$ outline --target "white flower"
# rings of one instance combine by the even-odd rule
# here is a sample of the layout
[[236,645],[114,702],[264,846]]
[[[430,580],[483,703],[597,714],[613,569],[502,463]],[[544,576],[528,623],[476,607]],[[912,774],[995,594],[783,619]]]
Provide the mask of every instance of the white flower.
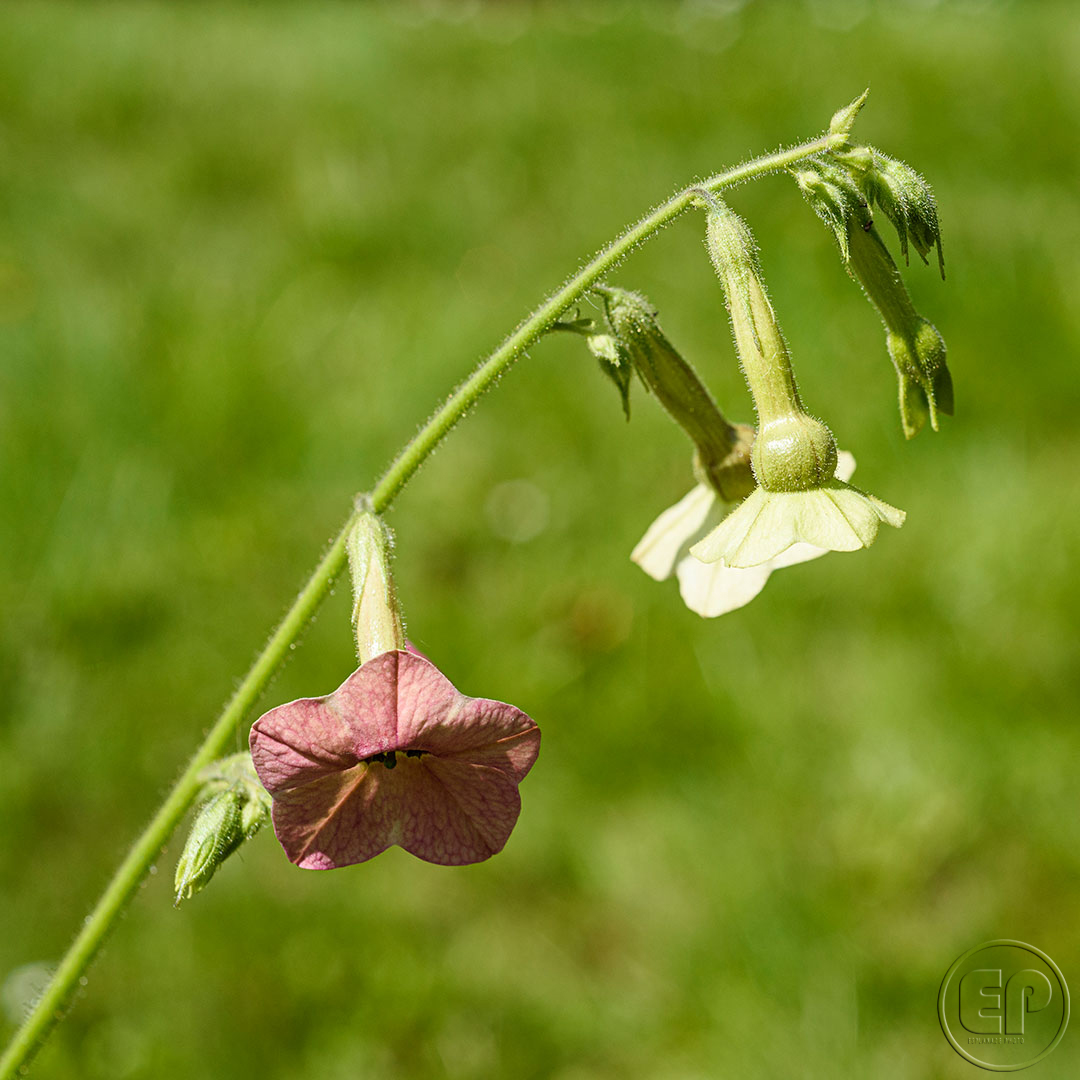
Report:
[[[688,608],[704,617],[714,617],[743,607],[761,591],[773,570],[817,558],[830,549],[803,542],[794,543],[769,560],[747,568],[739,568],[704,562],[690,554],[690,548],[713,532],[738,504],[725,502],[710,485],[699,484],[682,499],[659,516],[631,554],[631,559],[657,581],[665,580],[675,573],[679,582],[681,595]],[[839,452],[836,478],[846,482],[855,470],[855,459],[849,452]]]

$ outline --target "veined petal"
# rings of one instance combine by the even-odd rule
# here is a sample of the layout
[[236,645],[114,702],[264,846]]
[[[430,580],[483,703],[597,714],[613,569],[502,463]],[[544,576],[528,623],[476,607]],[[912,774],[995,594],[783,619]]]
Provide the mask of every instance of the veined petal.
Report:
[[690,554],[703,562],[720,562],[727,567],[749,568],[769,561],[800,539],[795,531],[795,524],[774,495],[759,487],[706,537],[691,548]]
[[631,553],[631,560],[638,564],[645,572],[658,581],[666,580],[674,571],[676,564],[704,526],[716,503],[725,506],[711,487],[705,484],[698,484],[677,503],[660,514]]
[[425,755],[419,758],[399,757],[393,770],[380,763],[364,764],[275,798],[273,810],[274,831],[291,861],[305,869],[330,869],[366,861],[395,844],[425,860],[446,865],[460,865],[484,860],[503,848],[521,812],[517,784],[497,769]]
[[901,511],[859,490],[837,481],[830,485],[814,491],[799,494],[805,496],[799,510],[799,529],[802,539],[818,546],[841,551],[854,550],[871,545],[876,537],[880,523],[884,522],[898,528],[902,525],[906,515]]
[[856,500],[838,499],[832,498],[833,492],[821,488],[792,494],[788,497],[786,510],[794,519],[799,537],[809,543],[827,550],[844,551],[857,550],[872,543],[877,531],[878,517],[870,507]]
[[356,764],[355,737],[350,727],[329,705],[329,697],[296,700],[272,709],[257,720],[251,730],[250,745],[253,761],[261,783],[272,794],[339,772]]
[[[540,733],[538,726],[522,711],[508,704],[488,699],[463,698],[463,707],[468,713],[468,725],[462,731],[452,731],[444,741],[429,732],[426,740],[429,745],[442,745],[435,752],[442,761],[462,761],[500,770],[517,784],[530,772],[539,751]],[[417,748],[423,749],[423,738]]]
[[816,557],[816,553],[804,550],[784,560],[781,555],[797,544],[808,544],[817,549],[848,551],[870,546],[875,538],[881,521],[899,528],[905,517],[903,512],[838,480],[818,488],[794,492],[767,492],[760,487],[716,529],[691,549],[691,554],[706,562],[720,562],[725,566],[738,568],[754,566],[774,560],[783,565]]
[[501,769],[517,781],[525,776],[539,751],[539,729],[529,716],[515,706],[495,700],[472,698],[460,693],[431,662],[415,654],[398,652],[397,656],[398,720],[398,748],[426,751],[445,759],[466,758],[471,762]]

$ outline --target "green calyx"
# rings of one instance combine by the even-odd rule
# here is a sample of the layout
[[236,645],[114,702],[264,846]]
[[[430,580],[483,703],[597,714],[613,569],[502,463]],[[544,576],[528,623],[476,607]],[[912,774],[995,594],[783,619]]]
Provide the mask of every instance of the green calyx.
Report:
[[693,473],[699,482],[707,484],[715,490],[726,503],[740,502],[754,490],[756,482],[751,462],[755,431],[751,425],[735,424],[733,428],[735,435],[735,441],[726,455],[719,459],[706,459],[700,447],[695,452],[693,460]]
[[358,500],[358,513],[345,542],[353,588],[353,608],[352,619],[356,640],[358,657],[361,664],[385,652],[404,649],[406,642],[402,618],[396,596],[390,562],[392,542],[389,530],[380,516],[371,509],[365,497]]
[[942,336],[928,320],[918,317],[918,324],[904,333],[889,331],[887,335],[887,349],[898,374],[900,409],[905,436],[911,439],[929,420],[933,430],[939,430],[938,414],[952,415],[954,410],[952,378],[946,363],[946,347]]

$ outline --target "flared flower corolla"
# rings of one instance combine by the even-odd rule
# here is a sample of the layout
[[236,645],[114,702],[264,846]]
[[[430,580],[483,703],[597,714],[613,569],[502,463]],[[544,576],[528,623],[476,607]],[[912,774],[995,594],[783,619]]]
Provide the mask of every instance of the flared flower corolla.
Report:
[[812,547],[815,555],[831,551],[851,551],[872,545],[882,522],[899,529],[905,519],[906,513],[842,481],[838,470],[836,478],[805,491],[769,491],[760,486],[710,532],[691,546],[691,556],[703,562],[741,570],[789,564],[801,548]]
[[272,818],[275,833],[291,861],[305,869],[328,869],[364,862],[395,844],[431,863],[458,865],[483,861],[503,849],[521,811],[518,786],[537,758],[540,730],[524,712],[506,703],[463,696],[429,660],[414,652],[392,649],[367,661],[329,696],[297,700],[270,710],[254,723],[250,737],[251,754],[260,780],[273,797]]
[[[657,581],[666,580],[674,573],[678,579],[682,598],[688,608],[703,617],[715,617],[743,607],[759,594],[774,570],[811,560],[825,554],[828,549],[806,543],[797,543],[768,561],[748,568],[739,568],[701,561],[689,553],[692,546],[713,532],[739,504],[726,502],[709,484],[700,483],[681,500],[658,517],[631,554],[632,560]],[[847,481],[855,470],[855,458],[842,450],[838,456],[836,479]]]

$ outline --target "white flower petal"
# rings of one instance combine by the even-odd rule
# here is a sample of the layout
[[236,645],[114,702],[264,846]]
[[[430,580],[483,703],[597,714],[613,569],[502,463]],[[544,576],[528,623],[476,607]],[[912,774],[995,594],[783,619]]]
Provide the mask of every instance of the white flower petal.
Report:
[[838,460],[837,467],[835,471],[835,478],[845,483],[849,481],[856,468],[856,461],[854,455],[847,451],[841,450],[838,453]]
[[689,555],[678,562],[677,573],[682,598],[689,609],[704,617],[714,617],[737,609],[750,602],[763,589],[773,566],[766,564],[746,569],[728,568],[717,563],[707,564]]
[[672,575],[676,563],[689,544],[703,528],[715,503],[722,503],[712,488],[704,484],[698,484],[676,504],[661,513],[632,552],[631,559],[657,581],[665,580]]

